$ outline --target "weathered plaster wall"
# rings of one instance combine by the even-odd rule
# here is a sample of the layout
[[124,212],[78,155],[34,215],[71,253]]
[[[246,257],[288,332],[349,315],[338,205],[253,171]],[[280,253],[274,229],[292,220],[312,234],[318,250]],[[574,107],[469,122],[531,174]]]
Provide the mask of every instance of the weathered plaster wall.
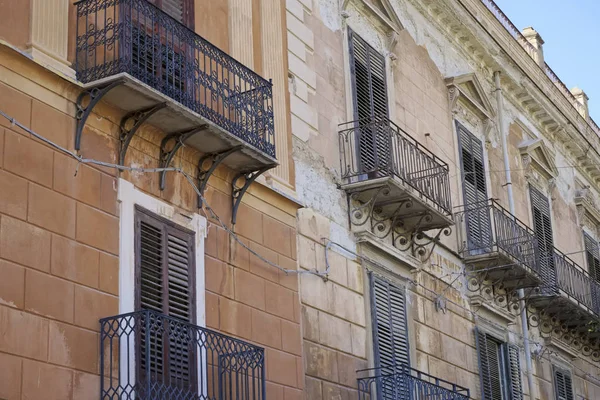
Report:
[[[341,232],[346,247],[363,254],[366,245],[354,245],[348,221],[346,196],[336,186],[339,182],[339,148],[336,125],[351,119],[348,58],[344,32],[346,24],[385,55],[393,76],[391,116],[394,121],[427,148],[449,164],[453,206],[462,204],[461,178],[456,136],[444,78],[475,72],[492,106],[492,111],[497,113],[492,72],[481,68],[480,60],[471,59],[472,54],[439,30],[439,25],[434,24],[409,1],[395,0],[391,2],[404,29],[400,31],[391,58],[388,47],[389,39],[381,25],[361,13],[351,0],[343,13],[337,0],[290,1],[288,9],[289,41],[298,45],[289,55],[291,80],[292,107],[297,193],[307,208],[298,213],[300,268],[324,270],[324,238],[334,230]],[[307,399],[334,398],[353,398],[355,382],[347,378],[341,364],[344,359],[354,367],[372,365],[368,284],[365,267],[356,275],[357,261],[348,254],[339,254],[333,251],[330,255],[331,273],[329,282],[310,275],[301,277],[301,296]],[[410,334],[414,367],[470,388],[472,398],[480,398],[479,378],[473,330],[477,322],[472,313],[514,332],[509,334],[510,341],[522,345],[520,321],[516,315],[510,322],[479,307],[469,307],[468,291],[462,278],[453,284],[456,288],[445,289],[456,273],[464,268],[457,256],[457,240],[454,234],[423,268],[426,272],[410,272],[412,268],[397,260],[392,263],[391,272],[412,279],[462,305],[470,311],[449,305],[446,314],[436,310],[429,291],[408,283]],[[518,147],[525,135],[517,119],[531,132],[539,132],[524,110],[516,107],[514,97],[504,99],[505,126],[509,127],[508,146],[517,217],[531,226],[530,206],[523,163]],[[581,250],[581,233],[572,201],[574,172],[560,168],[552,198],[557,247],[566,252]],[[490,195],[508,209],[508,202],[498,121],[485,138],[480,125],[472,128],[485,144]],[[534,364],[538,399],[552,398],[550,362],[542,358]],[[592,399],[597,387],[588,379],[576,377],[577,392]],[[573,162],[548,140],[547,144],[556,154],[556,165],[566,165]],[[337,297],[341,293],[342,302],[365,311],[363,315],[342,307]],[[593,374],[597,368],[586,359],[576,361]],[[356,276],[362,276],[362,286],[359,291],[352,281]],[[506,65],[512,76],[520,76],[520,69]],[[529,398],[526,375],[523,375],[525,398]],[[542,343],[539,332],[533,330],[534,337]],[[489,38],[482,38],[480,43],[491,44]],[[364,345],[358,346],[357,339],[365,340]],[[563,239],[563,227],[569,238]],[[526,363],[521,355],[523,372]]]

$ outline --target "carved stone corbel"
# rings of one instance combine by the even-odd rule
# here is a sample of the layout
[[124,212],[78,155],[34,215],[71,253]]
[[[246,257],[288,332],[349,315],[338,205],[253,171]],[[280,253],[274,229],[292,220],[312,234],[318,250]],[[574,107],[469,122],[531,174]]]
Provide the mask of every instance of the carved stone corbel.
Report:
[[458,112],[457,105],[458,98],[460,97],[460,92],[458,88],[453,86],[448,89],[449,108],[454,115]]
[[552,179],[548,179],[548,192],[551,197],[556,187],[556,178],[550,178]]
[[582,205],[577,205],[576,208],[577,212],[578,220],[580,227],[586,226],[585,225],[585,217],[586,211],[584,206]]
[[398,33],[394,31],[391,31],[386,35],[388,39],[387,44],[387,51],[390,53],[394,53],[396,45],[397,45],[398,41]]
[[[347,28],[347,21],[350,16],[349,12],[348,12],[344,10],[345,6],[346,5],[343,5],[343,11],[340,12],[341,22],[342,28]],[[346,1],[345,0],[344,4],[346,3],[348,2]]]
[[524,154],[523,156],[522,154],[522,163],[525,177],[529,180],[533,177],[532,157],[528,154]]

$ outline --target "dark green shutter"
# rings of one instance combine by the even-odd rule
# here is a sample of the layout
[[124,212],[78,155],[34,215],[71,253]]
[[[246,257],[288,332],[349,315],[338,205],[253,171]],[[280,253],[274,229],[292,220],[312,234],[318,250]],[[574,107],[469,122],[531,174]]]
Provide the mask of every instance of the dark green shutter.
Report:
[[555,394],[556,400],[574,400],[573,390],[571,376],[569,372],[558,368],[554,367],[554,380]]
[[461,152],[462,183],[466,216],[467,242],[469,253],[473,255],[486,250],[491,246],[491,225],[490,214],[487,207],[487,189],[484,164],[483,146],[482,142],[473,135],[461,124],[457,120],[456,127],[458,133]]
[[388,120],[388,105],[385,62],[385,58],[358,35],[349,29],[349,44],[353,97],[354,117],[357,121],[356,140],[360,162],[360,169],[362,173],[369,173],[389,169],[391,137],[385,123],[372,123],[378,120]]
[[590,290],[593,304],[596,309],[600,310],[600,250],[598,242],[589,235],[584,232],[584,240],[588,270],[593,279]]
[[487,334],[476,328],[476,338],[479,361],[482,396],[482,400],[503,400],[502,396],[501,373],[501,355],[499,343],[492,339]]
[[[194,234],[149,213],[138,210],[136,214],[136,267],[137,271],[136,298],[136,308],[151,310],[188,322],[195,322],[194,313],[194,278],[195,264],[193,244]],[[168,381],[175,385],[186,387],[194,380],[194,373],[195,345],[166,330],[161,334],[156,326],[150,334],[150,365],[146,365],[146,359],[142,356],[140,360],[141,375],[150,374],[152,379],[163,382]],[[141,348],[147,347],[144,325],[139,339]]]
[[588,269],[591,276],[600,282],[600,252],[598,242],[589,235],[584,232],[584,241],[587,261],[588,265]]
[[507,356],[508,360],[507,365],[508,370],[507,372],[508,378],[507,380],[509,385],[508,392],[511,400],[523,400],[523,389],[521,373],[520,362],[520,351],[518,347],[514,345],[508,344],[506,346],[507,352]]
[[553,291],[556,286],[556,276],[554,260],[553,232],[552,228],[550,207],[548,199],[538,190],[530,185],[530,197],[531,201],[535,235],[538,240],[540,263],[540,270],[543,281],[544,292]]
[[491,337],[481,330],[476,328],[476,340],[479,363],[482,400],[523,400],[519,348],[513,345],[503,343]]
[[380,368],[384,374],[399,370],[404,366],[410,365],[405,293],[404,289],[395,286],[386,280],[370,272],[371,285],[372,319],[376,367]]

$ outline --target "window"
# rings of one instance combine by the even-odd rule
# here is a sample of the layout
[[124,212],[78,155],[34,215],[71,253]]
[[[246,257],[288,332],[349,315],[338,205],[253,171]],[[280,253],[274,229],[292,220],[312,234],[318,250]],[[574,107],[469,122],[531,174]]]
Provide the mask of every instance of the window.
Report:
[[396,370],[398,366],[410,366],[407,322],[406,313],[405,293],[403,289],[370,272],[373,335],[374,341],[375,364],[377,368],[381,368],[382,373],[390,373]]
[[588,270],[591,276],[596,282],[592,281],[590,286],[590,293],[592,302],[596,309],[600,309],[600,248],[598,242],[584,231],[584,241]]
[[599,249],[598,242],[588,234],[584,232],[584,240],[586,256],[588,266],[588,270],[591,276],[598,281],[600,281],[600,253]]
[[[135,221],[136,296],[135,303],[136,310],[149,310],[195,324],[195,278],[194,233],[140,208],[136,208]],[[149,366],[146,357],[140,357],[138,367],[141,378],[150,375],[150,379],[179,387],[183,390],[189,390],[194,386],[196,362],[194,339],[170,330],[169,325],[159,328],[153,325],[149,333],[143,325],[137,342],[141,348],[150,349]],[[147,340],[151,341],[148,347]]]
[[538,242],[539,255],[540,259],[541,275],[544,282],[544,286],[554,288],[556,281],[556,276],[554,268],[554,257],[553,236],[550,212],[549,200],[538,190],[530,185],[530,195],[534,228],[534,232]]
[[483,143],[464,127],[456,120],[456,126],[461,152],[462,184],[466,217],[467,243],[467,247],[471,255],[476,254],[490,247],[491,243],[491,221],[487,206],[487,190],[484,163]]
[[519,351],[518,347],[501,341],[476,328],[476,337],[480,368],[480,374],[482,393],[482,400],[522,400],[523,398]]
[[390,143],[391,139],[383,124],[371,123],[379,120],[388,118],[388,106],[385,61],[384,57],[353,31],[349,29],[349,43],[353,97],[354,118],[358,126],[356,140],[360,162],[360,171],[367,173],[383,169],[388,167]]
[[179,22],[180,22],[192,29],[194,28],[194,11],[193,13],[194,1],[192,0],[150,0],[150,2],[160,8],[166,13]]
[[553,368],[554,381],[555,395],[556,400],[574,400],[572,381],[570,372],[559,368],[555,366]]

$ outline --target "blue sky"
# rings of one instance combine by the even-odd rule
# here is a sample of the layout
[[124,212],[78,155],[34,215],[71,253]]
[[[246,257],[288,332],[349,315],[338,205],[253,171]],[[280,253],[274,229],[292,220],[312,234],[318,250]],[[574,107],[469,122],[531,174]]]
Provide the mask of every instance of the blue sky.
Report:
[[537,30],[545,42],[544,47],[545,60],[564,83],[570,88],[577,86],[584,90],[589,98],[590,115],[600,124],[600,1],[595,0],[495,0],[498,5],[519,30],[531,26]]

